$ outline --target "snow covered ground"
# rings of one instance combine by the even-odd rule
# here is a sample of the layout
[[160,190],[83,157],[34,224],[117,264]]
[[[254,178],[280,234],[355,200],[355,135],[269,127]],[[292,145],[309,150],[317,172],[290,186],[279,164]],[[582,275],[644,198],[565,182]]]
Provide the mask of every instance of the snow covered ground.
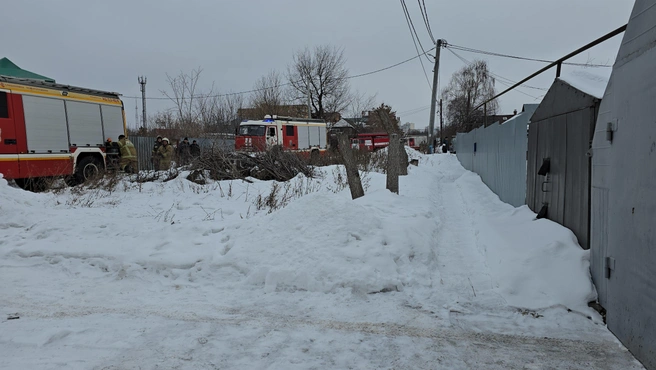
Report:
[[[421,163],[400,180],[400,196],[385,191],[385,175],[366,173],[367,196],[354,201],[336,178],[339,166],[321,168],[322,179],[297,178],[288,183],[229,181],[198,185],[181,178],[138,185],[124,180],[112,191],[71,189],[54,193],[35,194],[16,189],[0,178],[0,369],[643,369],[605,327],[599,315],[585,304],[596,296],[589,274],[589,253],[581,249],[570,231],[547,220],[534,220],[535,214],[525,207],[515,208],[503,203],[473,174],[463,169],[452,154],[423,156],[415,152]],[[275,186],[288,206],[270,211],[264,202]]]

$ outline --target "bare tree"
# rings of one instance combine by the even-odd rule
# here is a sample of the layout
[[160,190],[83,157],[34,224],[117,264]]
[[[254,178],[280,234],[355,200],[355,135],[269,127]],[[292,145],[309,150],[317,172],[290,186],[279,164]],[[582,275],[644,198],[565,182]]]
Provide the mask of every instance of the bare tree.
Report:
[[177,129],[181,136],[199,136],[206,132],[234,133],[235,124],[238,125],[238,110],[244,106],[244,97],[240,94],[220,94],[213,83],[209,91],[201,91],[198,87],[202,68],[193,69],[189,74],[182,72],[177,77],[172,77],[167,74],[167,80],[171,91],[160,91],[173,102],[174,108],[157,114],[153,119],[157,128]]
[[190,74],[182,72],[177,76],[173,77],[167,74],[167,81],[171,89],[171,92],[161,90],[161,93],[172,101],[175,105],[175,109],[177,113],[177,117],[181,124],[194,122],[197,118],[197,111],[194,105],[197,94],[196,88],[202,72],[200,67],[192,70]]
[[[442,97],[445,103],[445,117],[448,124],[454,129],[458,131],[469,131],[483,124],[485,116],[485,112],[483,106],[475,110],[473,109],[495,95],[495,81],[488,68],[487,62],[480,60],[475,60],[474,62],[453,74],[450,83],[442,90]],[[487,115],[495,115],[498,109],[498,104],[496,100],[487,104]]]
[[218,127],[216,127],[216,131],[220,133],[234,133],[237,128],[238,128],[240,121],[238,114],[239,109],[243,108],[245,99],[244,100],[244,95],[240,94],[229,93],[224,95],[220,101],[220,105],[218,111],[218,116],[216,120]]
[[361,93],[357,90],[352,96],[351,102],[347,108],[347,113],[349,117],[354,119],[354,126],[356,130],[361,131],[365,127],[366,121],[364,117],[368,112],[373,110],[375,106],[376,95],[370,96],[366,96],[366,93]]
[[345,66],[346,61],[342,48],[326,45],[316,47],[311,51],[308,47],[294,55],[292,65],[288,66],[288,79],[295,92],[295,98],[300,102],[306,102],[309,93],[312,107],[312,117],[326,119],[330,113],[341,112],[348,107],[351,101],[350,86],[348,80],[348,71]]
[[263,117],[268,114],[282,115],[282,107],[290,101],[290,95],[283,77],[279,72],[272,70],[267,74],[258,79],[253,87],[253,92],[250,97],[250,105],[254,115],[258,117]]

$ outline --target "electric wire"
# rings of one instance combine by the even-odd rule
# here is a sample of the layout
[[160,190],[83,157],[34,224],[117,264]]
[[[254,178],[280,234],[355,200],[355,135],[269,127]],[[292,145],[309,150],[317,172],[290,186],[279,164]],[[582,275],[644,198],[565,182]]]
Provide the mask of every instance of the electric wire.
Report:
[[[448,50],[452,53],[466,65],[471,65],[472,63],[459,55],[452,50]],[[502,79],[504,79],[510,81],[512,81],[511,80],[501,77],[503,78],[498,80],[498,82],[501,83],[506,86],[510,87],[511,85],[504,81]],[[538,97],[534,96],[517,89],[516,91],[530,97],[535,99],[539,99]],[[490,72],[490,74],[494,75],[494,74]]]
[[[490,71],[490,74],[497,77],[497,81],[508,87],[517,82],[494,73]],[[454,51],[450,49],[448,50],[453,54],[465,64],[471,66],[472,62],[461,56]],[[522,86],[526,88],[530,88],[543,91],[547,91],[549,89],[538,87],[522,84]],[[529,94],[528,94],[520,90],[516,90],[519,92],[535,99],[539,98]]]
[[[418,38],[415,40],[416,31],[413,33],[414,26],[412,26],[412,22],[406,7],[404,0],[400,0],[408,26],[411,36],[414,45],[418,55],[420,55],[419,49],[417,46],[417,42],[419,42],[419,45],[424,52],[424,56],[426,54]],[[425,67],[421,58],[419,58],[422,69],[430,90],[432,86],[428,77],[426,71]]]
[[[423,20],[430,38],[431,38],[433,44],[436,44],[436,41],[432,33],[432,32],[428,18],[428,14],[426,9],[425,2],[422,0],[417,0],[418,2],[419,8],[421,12]],[[423,8],[422,6],[423,3]]]
[[[472,48],[450,44],[449,44],[444,47],[451,48],[461,51],[481,54],[514,59],[546,63],[553,63],[554,61],[547,60],[513,55],[506,54],[487,51]],[[612,67],[611,65],[605,64],[584,63],[564,62],[562,64],[587,67],[604,68]]]
[[[422,52],[426,52],[422,45],[419,37],[413,22],[409,11],[405,2],[405,0],[400,0],[406,16],[406,20],[407,20],[411,29],[411,33],[413,34],[416,39],[418,44],[422,51]],[[430,59],[428,55],[426,55],[426,59],[431,63],[434,61]]]
[[[243,91],[231,93],[215,94],[203,95],[205,94],[194,95],[193,98],[206,98],[221,97],[247,94],[291,85],[291,82],[281,84],[262,88]],[[418,58],[436,49],[435,46],[424,53],[416,55],[412,57],[392,65],[375,70],[359,74],[345,77],[346,79],[350,79],[362,77],[382,72],[409,62]],[[169,97],[146,97],[147,100],[171,100]],[[126,99],[142,99],[142,96],[122,96]],[[193,97],[186,97],[181,100],[187,100]]]

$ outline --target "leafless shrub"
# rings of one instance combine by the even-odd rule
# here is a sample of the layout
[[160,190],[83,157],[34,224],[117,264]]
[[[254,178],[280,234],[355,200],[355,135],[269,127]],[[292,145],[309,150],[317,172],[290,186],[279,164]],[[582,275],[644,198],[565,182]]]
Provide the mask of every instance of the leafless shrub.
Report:
[[249,176],[262,180],[274,180],[282,182],[287,181],[295,177],[300,173],[307,177],[314,177],[314,172],[313,168],[309,166],[298,156],[293,153],[283,151],[278,146],[266,152],[253,154],[235,153],[230,153],[218,151],[213,153],[207,154],[198,159],[192,166],[192,170],[208,170],[210,178],[214,180],[221,180],[244,179]]
[[266,195],[259,194],[256,198],[253,203],[257,210],[267,210],[267,214],[285,207],[293,200],[317,191],[321,189],[321,183],[310,178],[299,178],[294,181],[290,181],[282,183],[277,182],[273,182],[269,193]]

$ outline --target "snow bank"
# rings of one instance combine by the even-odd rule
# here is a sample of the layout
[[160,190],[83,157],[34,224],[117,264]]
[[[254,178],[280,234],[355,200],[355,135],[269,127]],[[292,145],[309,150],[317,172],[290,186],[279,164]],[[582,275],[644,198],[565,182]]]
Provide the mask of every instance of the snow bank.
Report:
[[413,273],[412,261],[416,259],[426,266],[418,272],[428,273],[427,264],[431,262],[430,240],[416,228],[425,226],[404,221],[404,217],[388,217],[375,206],[397,204],[399,198],[384,190],[370,195],[368,201],[360,202],[319,193],[309,195],[268,217],[247,224],[238,230],[225,233],[236,240],[227,253],[214,259],[219,264],[230,264],[246,274],[249,283],[264,286],[267,291],[286,290],[301,290],[325,292],[333,292],[341,288],[347,288],[359,292],[373,292],[402,290],[403,286],[417,282]]
[[596,292],[591,280],[590,271],[590,252],[582,249],[573,233],[568,229],[554,222],[544,219],[536,220],[536,214],[526,206],[515,208],[499,200],[497,196],[486,187],[481,188],[482,183],[479,176],[468,171],[457,181],[470,197],[471,203],[477,205],[473,211],[478,231],[478,244],[485,252],[489,269],[497,288],[509,305],[521,308],[536,309],[558,306],[563,306],[581,312],[588,312],[587,302],[596,299]]

